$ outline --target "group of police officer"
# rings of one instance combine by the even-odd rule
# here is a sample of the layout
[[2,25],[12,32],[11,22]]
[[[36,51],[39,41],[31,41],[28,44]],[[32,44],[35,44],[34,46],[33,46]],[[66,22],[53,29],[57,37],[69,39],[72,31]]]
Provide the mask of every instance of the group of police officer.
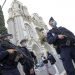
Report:
[[25,72],[25,75],[35,75],[34,66],[34,62],[33,58],[37,59],[36,58],[35,54],[34,57],[31,51],[30,53],[29,51],[26,47],[26,41],[28,41],[24,39],[20,42],[21,46],[15,46],[15,45],[11,43],[9,39],[10,39],[12,35],[10,34],[4,34],[6,35],[2,35],[0,38],[0,75],[20,75],[20,73],[17,67],[18,63],[20,62],[21,63],[23,67],[23,71]]
[[[11,43],[9,39],[12,37],[9,37],[13,35],[7,34],[3,35],[1,35],[0,38],[0,75],[20,75],[20,73],[17,67],[17,66],[19,62],[21,63],[23,67],[23,71],[24,71],[26,75],[35,75],[34,66],[34,64],[33,55],[35,60],[36,59],[36,55],[35,57],[31,51],[31,54],[27,48],[26,49],[26,44],[27,40],[25,40],[25,39],[20,42],[21,46],[15,46]],[[63,63],[63,65],[66,71],[67,75],[75,75],[75,68],[74,68],[72,60],[75,62],[75,37],[73,33],[67,29],[63,27],[59,27],[55,26],[57,25],[57,23],[53,18],[52,16],[49,21],[49,23],[52,28],[52,29],[48,31],[47,35],[47,39],[46,37],[48,43],[51,44],[53,44],[56,49],[57,53],[59,53],[61,57],[61,59]]]

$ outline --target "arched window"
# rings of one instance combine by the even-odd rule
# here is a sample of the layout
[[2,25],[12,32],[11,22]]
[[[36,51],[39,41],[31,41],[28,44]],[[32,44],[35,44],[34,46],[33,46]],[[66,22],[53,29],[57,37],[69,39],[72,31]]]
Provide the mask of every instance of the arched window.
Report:
[[19,3],[18,7],[20,8],[21,7]]
[[25,23],[25,29],[27,33],[27,35],[31,37],[32,39],[34,35],[34,32],[30,25],[27,23]]

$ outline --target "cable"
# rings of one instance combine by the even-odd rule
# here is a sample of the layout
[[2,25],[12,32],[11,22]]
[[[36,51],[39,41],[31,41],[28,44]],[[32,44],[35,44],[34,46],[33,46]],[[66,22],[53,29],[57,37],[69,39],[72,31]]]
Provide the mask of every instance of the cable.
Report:
[[7,0],[5,0],[2,6],[3,9],[4,4],[5,6],[6,1]]

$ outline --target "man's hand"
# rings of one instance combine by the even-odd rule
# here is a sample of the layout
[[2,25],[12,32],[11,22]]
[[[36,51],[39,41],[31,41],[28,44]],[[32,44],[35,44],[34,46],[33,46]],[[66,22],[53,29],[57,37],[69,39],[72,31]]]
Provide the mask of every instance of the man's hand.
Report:
[[59,40],[60,39],[64,39],[65,35],[59,34],[61,35],[58,35]]
[[34,74],[34,69],[32,67],[30,70],[30,74]]
[[17,50],[13,49],[8,49],[7,51],[11,54],[15,52]]

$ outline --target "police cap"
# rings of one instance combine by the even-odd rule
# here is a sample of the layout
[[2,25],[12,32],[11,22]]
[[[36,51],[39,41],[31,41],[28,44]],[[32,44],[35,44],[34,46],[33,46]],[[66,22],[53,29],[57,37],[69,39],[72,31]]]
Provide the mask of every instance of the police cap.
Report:
[[52,16],[49,20],[49,22],[53,20],[54,20]]

